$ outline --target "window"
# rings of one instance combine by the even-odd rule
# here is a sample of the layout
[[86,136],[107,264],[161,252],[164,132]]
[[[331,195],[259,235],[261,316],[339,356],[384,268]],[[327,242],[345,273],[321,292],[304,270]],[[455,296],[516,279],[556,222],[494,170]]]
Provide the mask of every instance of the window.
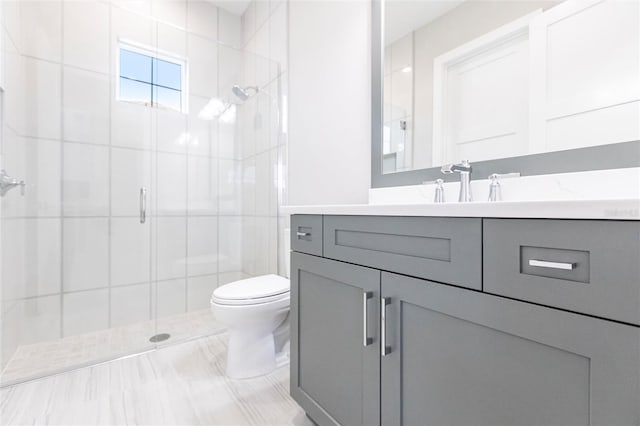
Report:
[[187,109],[186,72],[186,61],[175,56],[164,54],[160,55],[148,49],[133,45],[121,43],[118,50],[119,69],[117,95],[118,100],[186,113]]

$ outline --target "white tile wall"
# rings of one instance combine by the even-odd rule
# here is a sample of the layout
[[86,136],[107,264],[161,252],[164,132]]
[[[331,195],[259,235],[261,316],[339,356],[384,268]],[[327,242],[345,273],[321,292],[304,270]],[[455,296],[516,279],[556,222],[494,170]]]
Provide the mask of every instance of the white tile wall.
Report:
[[150,223],[140,224],[138,217],[130,218],[114,218],[111,219],[110,240],[110,277],[111,285],[118,285],[148,282],[150,281]]
[[187,191],[185,190],[187,185],[187,156],[177,154],[157,153],[157,182],[156,189],[157,193],[156,206],[156,210],[157,214],[166,215],[185,215],[187,204]]
[[63,186],[62,190],[63,204],[63,213],[67,216],[107,216],[109,212],[109,149],[103,146],[65,142],[63,148]]
[[109,252],[109,218],[69,218],[63,220],[63,260],[62,264],[63,278],[63,291],[73,291],[104,287],[108,286]]
[[242,217],[236,216],[219,216],[219,272],[233,272],[242,270],[242,258],[244,254],[242,251],[242,237],[243,233],[242,226]]
[[44,140],[21,137],[8,128],[4,133],[4,155],[11,161],[5,165],[8,171],[26,182],[23,196],[18,188],[8,192],[2,200],[2,217],[10,217],[59,216],[61,207],[61,153],[60,142],[51,140]]
[[228,45],[236,47],[242,47],[242,25],[241,18],[222,9],[218,9],[218,40]]
[[157,230],[155,234],[155,240],[153,245],[157,251],[154,268],[156,272],[155,280],[165,280],[175,278],[180,278],[186,276],[186,225],[186,217],[157,217],[156,222]]
[[61,108],[61,65],[27,57],[23,57],[23,72],[26,79],[24,88],[30,95],[23,98],[24,106],[24,113],[23,122],[22,135],[50,139],[59,139],[61,132],[60,112]]
[[[150,152],[130,149],[111,148],[111,170],[110,174],[111,184],[111,214],[114,216],[138,216],[140,204],[140,188],[145,188],[150,189],[152,164]],[[147,191],[147,202],[150,207],[152,203],[150,191]]]
[[[71,67],[64,67],[64,85],[63,101],[64,119],[63,128],[65,140],[101,144],[109,144],[109,107],[110,89],[108,76],[102,74]],[[86,101],[91,98],[91,102]]]
[[206,276],[193,277],[189,277],[187,281],[187,310],[192,311],[190,310],[206,309],[210,307],[210,299],[213,292],[218,285],[217,280],[217,275],[204,275]]
[[220,214],[231,215],[238,215],[242,214],[242,197],[241,193],[242,187],[242,165],[241,161],[224,159],[219,159],[219,188],[218,197]]
[[218,10],[211,2],[199,0],[200,1],[189,1],[187,7],[188,12],[187,17],[187,27],[194,32],[212,39],[216,39],[218,34]]
[[151,7],[152,15],[162,21],[184,28],[186,24],[187,8],[187,4],[186,0],[152,0]]
[[110,304],[111,311],[110,316],[110,322],[111,326],[120,326],[144,321],[151,318],[151,288],[150,284],[141,284],[128,286],[112,288],[110,295],[111,299]]
[[190,89],[192,94],[210,98],[217,95],[217,43],[196,35],[188,35],[188,50],[190,81]]
[[63,301],[62,328],[64,337],[90,332],[107,328],[109,325],[109,291],[105,289],[94,290],[63,294]]
[[156,318],[162,318],[186,312],[186,279],[180,279],[178,280],[174,280],[160,281],[154,284],[155,296],[151,301],[155,301],[156,306],[155,310]]
[[187,272],[189,276],[212,274],[218,273],[218,218],[215,216],[188,217],[188,244],[187,251],[188,255],[187,266]]
[[208,156],[214,153],[211,151],[214,121],[204,120],[199,118],[199,114],[205,105],[209,102],[210,98],[193,95],[190,98],[188,122],[188,138],[185,138],[182,145],[184,149],[188,148],[188,152],[193,155],[197,155]]
[[156,141],[158,151],[178,153],[186,153],[187,145],[189,141],[187,130],[187,119],[185,115],[181,113],[173,111],[153,110],[156,117],[157,135]]
[[150,149],[152,138],[152,109],[143,106],[117,101],[112,96],[111,107],[111,142],[113,146],[127,147],[141,149]]
[[0,237],[2,245],[2,296],[4,300],[16,299],[60,293],[61,289],[61,223],[59,217],[49,219],[3,219],[2,224],[2,233]]
[[188,161],[188,208],[190,214],[216,214],[218,210],[218,160],[213,158],[189,156]]
[[62,46],[62,33],[61,29],[62,23],[62,1],[58,0],[47,0],[43,1],[27,1],[15,2],[18,6],[21,20],[20,31],[18,42],[18,48],[23,54],[48,60],[59,62],[61,58]]
[[64,63],[93,71],[105,73],[109,73],[109,5],[103,2],[86,0],[79,2],[73,2],[67,1],[63,2],[63,17],[64,21],[63,36]]

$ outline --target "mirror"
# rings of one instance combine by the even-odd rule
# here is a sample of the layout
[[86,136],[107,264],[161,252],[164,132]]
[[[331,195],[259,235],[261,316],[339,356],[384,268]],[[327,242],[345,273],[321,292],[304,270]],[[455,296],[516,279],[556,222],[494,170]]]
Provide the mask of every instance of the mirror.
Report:
[[640,2],[620,0],[567,0],[563,1],[493,0],[457,0],[443,1],[421,0],[389,0],[382,3],[382,127],[377,143],[383,146],[374,150],[381,164],[382,175],[434,167],[468,158],[472,163],[640,140]]

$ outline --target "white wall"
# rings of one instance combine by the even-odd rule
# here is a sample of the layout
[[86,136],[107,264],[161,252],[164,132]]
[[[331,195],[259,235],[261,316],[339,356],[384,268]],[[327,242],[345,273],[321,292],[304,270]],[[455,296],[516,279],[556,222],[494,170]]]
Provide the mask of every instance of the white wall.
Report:
[[294,0],[290,2],[289,23],[289,110],[288,205],[315,204],[362,203],[367,202],[370,181],[371,98],[370,41],[370,1],[314,1]]

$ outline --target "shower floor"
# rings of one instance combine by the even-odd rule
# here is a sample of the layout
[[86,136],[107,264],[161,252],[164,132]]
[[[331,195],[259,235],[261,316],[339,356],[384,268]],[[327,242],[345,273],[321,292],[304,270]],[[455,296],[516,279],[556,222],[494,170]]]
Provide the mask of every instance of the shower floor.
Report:
[[[111,328],[90,333],[27,345],[19,346],[0,374],[0,383],[5,384],[50,374],[76,367],[108,360],[122,356],[184,341],[198,337],[220,333],[225,330],[213,317],[209,308],[174,316],[132,324],[127,326]],[[170,339],[156,344],[149,342],[150,337],[160,333],[167,333],[171,335]]]

